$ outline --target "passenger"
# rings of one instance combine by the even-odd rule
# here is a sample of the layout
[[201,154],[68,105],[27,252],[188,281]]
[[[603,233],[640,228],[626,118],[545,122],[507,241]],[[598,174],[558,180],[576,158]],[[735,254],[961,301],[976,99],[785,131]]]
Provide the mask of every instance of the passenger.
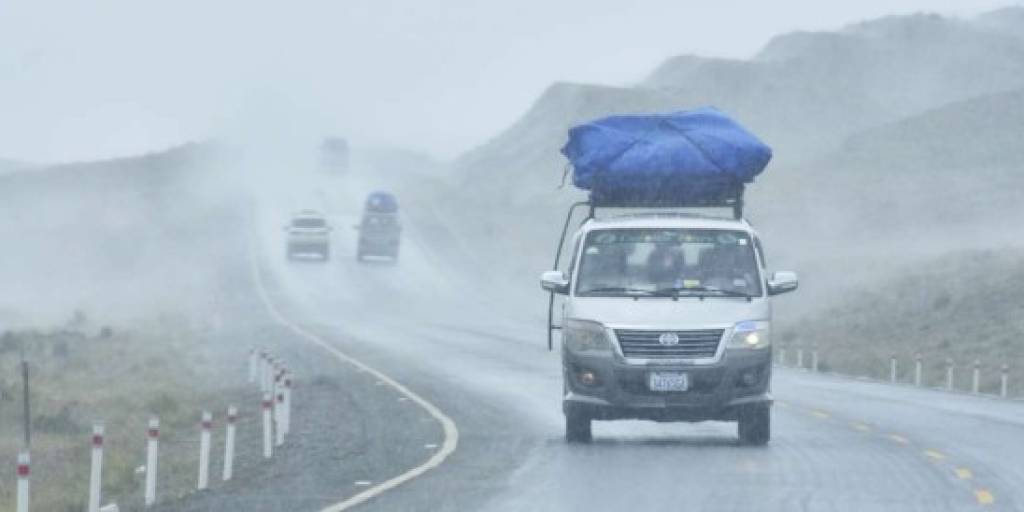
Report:
[[677,281],[681,280],[685,264],[684,255],[676,245],[671,243],[659,243],[649,255],[647,261],[648,280],[659,288],[675,286]]

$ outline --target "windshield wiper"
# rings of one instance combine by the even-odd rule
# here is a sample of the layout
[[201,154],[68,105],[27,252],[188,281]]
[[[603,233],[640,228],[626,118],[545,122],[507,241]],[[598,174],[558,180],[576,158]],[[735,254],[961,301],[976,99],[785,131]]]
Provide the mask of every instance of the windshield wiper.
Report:
[[753,297],[753,295],[738,291],[702,286],[678,288],[677,287],[656,289],[652,294],[656,296],[664,296],[677,298],[682,294],[689,292],[706,292],[698,296],[702,298],[709,296],[705,293],[716,293],[728,297],[737,297],[746,298],[749,302]]
[[580,295],[589,295],[595,293],[620,293],[628,295],[642,295],[647,296],[654,295],[654,292],[644,289],[625,287],[600,287],[598,288],[588,289],[580,293]]

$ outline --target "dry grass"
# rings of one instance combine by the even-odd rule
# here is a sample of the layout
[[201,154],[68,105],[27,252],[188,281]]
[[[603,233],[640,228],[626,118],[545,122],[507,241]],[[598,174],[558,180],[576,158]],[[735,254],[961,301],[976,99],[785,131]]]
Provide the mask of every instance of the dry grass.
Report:
[[[162,499],[194,490],[198,450],[198,421],[203,408],[219,412],[243,396],[244,352],[225,362],[231,351],[213,348],[208,332],[175,318],[161,318],[129,330],[111,329],[105,331],[80,319],[58,329],[6,332],[0,340],[0,460],[12,467],[16,452],[21,446],[21,394],[18,365],[20,349],[23,345],[32,371],[33,459],[32,501],[34,510],[79,512],[85,508],[89,467],[91,426],[95,420],[105,423],[104,500],[130,504],[141,501],[142,475],[135,472],[144,462],[146,422],[151,413],[161,418],[161,456],[159,470],[159,492]],[[14,510],[13,471],[3,471],[0,480],[0,511]]]

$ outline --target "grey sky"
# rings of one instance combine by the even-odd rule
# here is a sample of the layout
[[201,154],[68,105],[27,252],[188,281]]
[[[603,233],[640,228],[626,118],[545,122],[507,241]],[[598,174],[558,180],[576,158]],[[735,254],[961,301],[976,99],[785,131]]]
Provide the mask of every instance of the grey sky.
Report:
[[859,19],[924,10],[966,16],[1008,4],[1007,0],[864,0],[838,3],[815,0],[736,1],[596,0],[489,2],[466,0],[359,0],[292,2],[183,0],[169,1],[0,0],[0,157],[40,161],[87,159],[132,154],[218,134],[256,129],[266,135],[301,138],[336,132],[360,143],[400,145],[447,157],[476,145],[515,119],[555,79],[624,85],[640,79],[667,56],[684,53],[748,58],[775,34],[798,29],[834,29]]

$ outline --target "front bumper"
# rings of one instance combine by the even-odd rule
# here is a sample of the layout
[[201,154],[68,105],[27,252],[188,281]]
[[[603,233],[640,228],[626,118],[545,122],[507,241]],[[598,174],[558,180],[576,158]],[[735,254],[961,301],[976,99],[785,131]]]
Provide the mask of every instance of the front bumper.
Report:
[[[770,405],[771,354],[769,350],[727,350],[718,363],[710,365],[684,365],[662,364],[632,365],[613,357],[585,356],[563,352],[563,371],[565,382],[563,409],[567,412],[571,409],[596,419],[645,419],[659,421],[677,421],[736,420],[740,409],[753,405]],[[689,389],[683,392],[659,392],[649,390],[647,381],[650,371],[676,371],[688,373]],[[588,370],[597,376],[597,382],[589,386],[581,383],[580,374]]]

